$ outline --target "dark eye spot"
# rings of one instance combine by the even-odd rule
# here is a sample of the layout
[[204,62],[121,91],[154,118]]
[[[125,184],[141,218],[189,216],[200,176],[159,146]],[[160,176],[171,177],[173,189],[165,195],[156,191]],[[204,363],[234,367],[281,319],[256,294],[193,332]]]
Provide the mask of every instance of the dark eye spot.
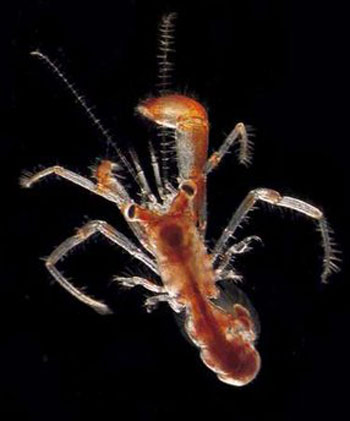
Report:
[[135,216],[136,209],[135,205],[131,204],[127,210],[127,216],[129,219],[133,219]]
[[179,226],[175,225],[168,225],[163,228],[161,232],[161,236],[164,242],[165,241],[170,247],[174,248],[177,248],[181,246],[183,242],[183,234],[182,230]]
[[194,196],[195,192],[195,190],[193,186],[189,184],[185,183],[183,184],[182,184],[181,188],[187,195],[191,197]]

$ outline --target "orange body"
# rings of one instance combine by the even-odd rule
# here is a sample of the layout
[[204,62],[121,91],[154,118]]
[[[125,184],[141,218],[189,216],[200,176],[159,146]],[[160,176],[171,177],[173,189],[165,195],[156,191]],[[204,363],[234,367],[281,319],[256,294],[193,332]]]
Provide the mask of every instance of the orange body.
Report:
[[204,211],[203,207],[206,207],[206,177],[204,173],[204,168],[207,161],[208,151],[208,144],[209,126],[207,113],[204,107],[199,103],[193,99],[179,94],[173,94],[155,98],[151,98],[144,102],[138,107],[138,111],[147,118],[162,126],[174,129],[175,133],[177,155],[180,177],[186,180],[192,180],[196,186],[197,193],[193,203],[196,222],[200,226],[201,230],[205,230]]
[[[201,358],[207,366],[217,373],[222,381],[235,385],[244,385],[251,381],[260,369],[260,357],[254,347],[255,329],[253,320],[248,310],[240,304],[232,304],[232,312],[227,312],[213,303],[220,293],[216,285],[216,279],[210,255],[208,255],[201,233],[201,218],[205,204],[206,178],[204,167],[207,160],[208,138],[208,130],[209,126],[206,111],[199,103],[192,99],[181,95],[169,95],[147,100],[137,108],[143,115],[160,125],[175,128],[179,173],[183,183],[168,209],[162,212],[147,209],[139,205],[134,205],[129,220],[142,226],[145,233],[145,238],[156,259],[162,281],[172,300],[186,312],[185,328],[190,338],[201,350]],[[181,164],[181,158],[188,161]]]
[[[258,188],[250,191],[239,206],[209,254],[205,244],[206,214],[206,177],[219,163],[235,142],[239,144],[239,162],[247,166],[251,160],[251,144],[244,123],[238,123],[219,148],[208,158],[208,146],[209,124],[206,110],[199,102],[182,94],[168,94],[172,65],[169,56],[173,51],[173,13],[163,17],[160,27],[160,69],[159,78],[160,96],[143,101],[138,107],[139,112],[162,128],[161,146],[157,155],[150,142],[150,151],[156,194],[152,190],[135,151],[130,151],[131,160],[117,147],[118,164],[103,159],[93,173],[97,183],[59,165],[51,166],[33,174],[25,172],[19,182],[26,188],[53,173],[115,204],[124,215],[139,244],[135,243],[104,220],[90,220],[72,236],[63,241],[45,260],[45,264],[52,277],[74,297],[101,314],[110,314],[111,310],[105,303],[90,296],[70,282],[55,265],[73,249],[97,233],[104,236],[136,258],[161,278],[161,282],[137,276],[116,276],[115,281],[128,288],[140,285],[153,294],[144,301],[148,310],[160,302],[167,302],[175,312],[182,312],[185,316],[185,330],[195,345],[199,347],[201,357],[205,364],[216,373],[220,380],[232,385],[241,386],[253,381],[260,368],[260,357],[254,346],[258,329],[253,309],[244,295],[232,282],[239,277],[230,265],[232,255],[248,252],[251,240],[261,240],[256,236],[250,236],[237,243],[229,245],[229,240],[258,201],[304,214],[318,223],[324,251],[322,281],[326,282],[330,274],[339,270],[337,252],[327,221],[319,209],[297,198],[282,195],[277,191],[267,188]],[[112,146],[112,139],[93,112],[59,68],[44,54],[37,50],[30,53],[46,63],[56,76],[60,78],[108,143]],[[118,176],[118,169],[127,171],[138,188],[137,205]],[[174,145],[176,149],[177,179],[170,180],[168,161]],[[164,128],[170,128],[175,133],[175,145],[167,140]]]

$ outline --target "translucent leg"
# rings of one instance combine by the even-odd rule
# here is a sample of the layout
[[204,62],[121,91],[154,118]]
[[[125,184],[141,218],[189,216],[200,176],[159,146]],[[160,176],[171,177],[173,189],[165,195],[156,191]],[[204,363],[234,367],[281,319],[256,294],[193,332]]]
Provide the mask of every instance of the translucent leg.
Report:
[[145,304],[146,309],[149,313],[153,311],[154,309],[158,307],[159,303],[163,302],[167,302],[173,310],[174,311],[178,313],[182,311],[184,308],[184,306],[178,303],[175,299],[171,297],[167,294],[162,294],[158,295],[152,296],[146,299]]
[[149,143],[149,147],[151,156],[151,163],[156,184],[158,193],[162,201],[164,202],[166,198],[165,196],[166,196],[160,173],[160,169],[158,161],[156,154],[152,145],[152,143]]
[[223,261],[226,256],[230,257],[235,254],[242,254],[248,252],[252,250],[251,244],[253,241],[257,241],[262,242],[261,238],[257,236],[250,236],[245,238],[241,241],[232,245],[225,253],[223,257]]
[[162,294],[166,292],[165,288],[163,286],[159,285],[153,281],[139,277],[125,277],[115,276],[114,280],[126,288],[132,288],[139,285],[152,292],[159,293],[157,294]]
[[130,149],[130,153],[136,170],[137,181],[140,188],[143,200],[143,202],[147,202],[150,201],[153,203],[157,203],[157,199],[156,198],[152,192],[149,185],[144,172],[142,168],[137,155],[135,151]]
[[223,280],[231,280],[236,283],[240,283],[243,282],[243,277],[237,273],[232,269],[228,270],[227,269],[223,270],[217,269],[215,272],[215,277],[216,275],[215,282],[217,282]]
[[98,166],[94,170],[93,174],[97,181],[97,186],[98,191],[110,191],[114,193],[118,196],[122,198],[124,202],[128,203],[131,202],[131,199],[124,187],[120,182],[115,174],[121,167],[117,164],[111,161],[106,160],[102,160]]
[[77,234],[63,241],[50,255],[46,260],[46,267],[58,283],[80,301],[90,306],[99,313],[104,314],[110,313],[109,309],[105,304],[90,297],[75,287],[59,272],[55,266],[58,261],[66,255],[69,251],[85,241],[90,237],[97,232],[99,232],[130,253],[134,257],[140,260],[155,272],[157,273],[157,269],[154,262],[122,234],[105,222],[96,220],[97,221],[90,221],[75,233]]
[[34,174],[26,173],[20,178],[20,183],[22,187],[29,188],[33,184],[46,177],[52,174],[58,175],[65,179],[86,189],[98,195],[103,197],[112,202],[117,204],[118,206],[122,204],[125,199],[122,196],[111,190],[106,188],[101,188],[88,179],[78,174],[64,168],[60,166],[52,166]]
[[220,148],[209,157],[205,170],[206,174],[210,173],[214,168],[218,166],[224,156],[235,142],[238,141],[240,144],[239,157],[239,162],[245,165],[249,165],[251,163],[252,155],[252,143],[248,137],[246,128],[243,123],[238,123],[233,130],[229,135],[224,141]]
[[288,208],[308,216],[318,222],[318,227],[321,233],[322,241],[324,252],[323,265],[322,282],[326,282],[331,273],[338,270],[338,268],[335,262],[339,260],[336,256],[336,251],[333,249],[334,243],[330,235],[330,231],[323,213],[317,208],[307,203],[295,198],[285,196],[281,196],[278,192],[270,189],[262,188],[251,190],[248,194],[232,217],[228,225],[215,245],[213,253],[213,262],[221,254],[227,241],[234,233],[249,211],[253,208],[257,201],[262,201],[280,207]]
[[[233,255],[246,253],[252,250],[251,244],[253,241],[257,241],[262,242],[259,236],[250,236],[237,243],[232,245],[223,255],[220,259],[220,262],[215,272],[221,277],[227,277],[229,272],[227,268]],[[242,278],[238,275],[235,277],[240,280]]]

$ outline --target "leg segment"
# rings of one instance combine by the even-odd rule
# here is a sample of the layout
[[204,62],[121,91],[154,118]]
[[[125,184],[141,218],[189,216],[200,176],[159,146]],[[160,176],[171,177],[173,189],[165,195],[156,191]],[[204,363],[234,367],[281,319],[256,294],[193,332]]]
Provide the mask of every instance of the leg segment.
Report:
[[215,282],[217,282],[223,280],[231,280],[236,283],[240,283],[243,282],[243,277],[237,273],[233,270],[232,269],[228,270],[222,270],[218,269],[215,271],[216,279],[215,277]]
[[209,157],[205,170],[206,174],[210,173],[221,161],[223,157],[228,151],[237,140],[240,144],[239,155],[239,162],[244,165],[248,165],[251,163],[252,155],[252,143],[248,137],[246,128],[243,123],[238,123],[233,130],[229,135],[224,141],[220,148]]
[[160,169],[157,157],[152,144],[150,141],[149,146],[149,148],[151,156],[151,163],[156,184],[158,193],[160,197],[163,202],[165,201],[165,192],[160,173]]
[[178,313],[182,311],[185,308],[174,299],[167,294],[161,294],[159,295],[155,295],[150,297],[146,299],[145,304],[146,310],[149,314],[151,312],[156,308],[157,308],[160,302],[167,302],[172,309],[174,311]]
[[335,256],[336,252],[333,248],[333,242],[330,236],[330,231],[323,213],[317,208],[305,202],[295,198],[285,196],[281,196],[278,192],[270,189],[263,188],[259,188],[248,193],[248,194],[232,217],[228,225],[214,247],[213,255],[213,262],[221,254],[227,241],[234,233],[246,216],[249,211],[253,208],[257,201],[262,201],[280,207],[288,208],[304,214],[317,221],[321,234],[324,253],[323,263],[322,282],[326,282],[329,275],[334,271],[338,270],[337,265],[334,263],[339,259]]
[[117,276],[113,279],[117,282],[120,283],[123,287],[128,288],[132,288],[139,285],[152,292],[154,292],[160,294],[164,294],[166,291],[164,287],[155,283],[155,282],[150,280],[139,277],[123,277]]
[[139,259],[150,268],[157,273],[157,270],[155,265],[151,258],[146,255],[129,240],[125,236],[103,221],[90,221],[80,229],[77,232],[77,234],[67,239],[58,246],[50,255],[46,260],[46,267],[58,283],[80,301],[90,306],[99,313],[104,314],[108,314],[110,311],[106,305],[90,297],[75,287],[59,272],[55,266],[58,261],[66,255],[69,251],[85,241],[90,237],[97,232],[99,232],[130,253],[134,257]]
[[255,236],[249,236],[245,238],[241,241],[237,243],[232,245],[223,256],[223,261],[226,257],[230,257],[235,254],[242,254],[248,252],[252,250],[251,244],[253,241],[257,241],[262,242],[261,238],[257,236],[253,235]]
[[175,312],[179,312],[183,310],[183,306],[178,303],[174,298],[170,297],[166,291],[165,287],[157,284],[153,281],[139,277],[118,277],[113,278],[123,286],[127,288],[131,288],[140,285],[146,289],[157,294],[146,299],[145,306],[148,313],[152,312],[156,308],[157,308],[160,302],[167,302],[170,306]]
[[97,186],[98,191],[111,191],[122,198],[124,202],[132,202],[128,194],[123,186],[116,177],[115,172],[116,170],[121,169],[119,165],[111,161],[106,160],[102,160],[98,166],[94,169],[93,174],[97,181]]
[[[262,242],[261,238],[257,236],[250,236],[237,243],[232,245],[223,255],[217,268],[216,272],[221,278],[229,272],[227,268],[233,255],[246,253],[252,249],[251,244],[253,241],[257,241]],[[241,278],[238,274],[236,278]]]
[[55,174],[63,178],[88,190],[98,195],[103,197],[119,206],[127,199],[127,197],[107,188],[108,187],[102,188],[100,187],[88,179],[82,176],[64,168],[60,166],[52,166],[41,171],[35,174],[24,174],[20,180],[20,184],[24,187],[28,188],[41,179],[50,175]]
[[157,203],[157,199],[156,198],[152,192],[149,185],[144,172],[142,168],[137,155],[135,151],[131,149],[130,152],[132,160],[136,169],[137,182],[141,191],[143,202],[151,201],[153,203]]

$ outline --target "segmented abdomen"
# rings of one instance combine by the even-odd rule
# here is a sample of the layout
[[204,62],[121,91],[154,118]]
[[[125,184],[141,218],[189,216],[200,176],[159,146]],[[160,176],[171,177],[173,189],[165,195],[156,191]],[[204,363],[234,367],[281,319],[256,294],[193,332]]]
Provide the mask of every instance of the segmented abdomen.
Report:
[[233,310],[232,314],[226,312],[217,307],[206,298],[200,295],[194,295],[194,299],[192,299],[187,308],[187,318],[185,326],[186,331],[191,339],[200,349],[201,358],[206,365],[217,374],[220,380],[226,383],[237,386],[242,386],[252,381],[259,371],[261,363],[260,357],[254,346],[255,334],[254,323],[248,310],[243,306],[239,304],[233,305]]

